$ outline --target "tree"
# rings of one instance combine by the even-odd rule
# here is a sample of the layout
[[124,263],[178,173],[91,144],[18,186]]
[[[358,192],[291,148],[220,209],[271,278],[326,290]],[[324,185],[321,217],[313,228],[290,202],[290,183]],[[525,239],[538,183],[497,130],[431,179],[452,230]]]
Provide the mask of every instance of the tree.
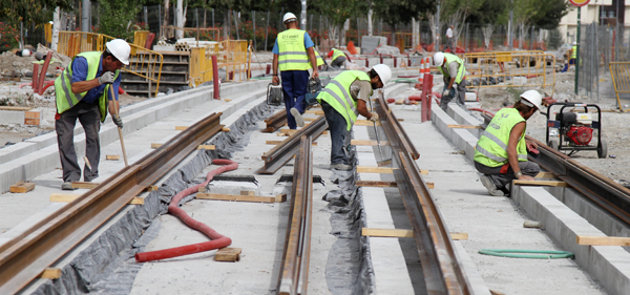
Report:
[[[445,20],[445,26],[452,25],[455,30],[452,43],[456,44],[463,29],[467,18],[472,14],[478,12],[487,0],[440,0],[441,4],[441,10],[440,14],[441,18]],[[441,30],[442,24],[436,24],[438,30],[437,35]]]
[[563,0],[523,0],[514,2],[514,10],[515,22],[519,28],[520,33],[519,40],[519,48],[522,48],[522,44],[525,33],[531,25],[541,28],[549,29],[557,27],[561,19],[568,11],[568,3]]
[[22,22],[27,23],[41,24],[46,23],[51,20],[54,9],[58,6],[64,9],[71,9],[72,2],[69,0],[31,0],[9,1],[4,0],[0,2],[0,12],[3,16],[2,18],[11,24],[18,25]]
[[355,0],[349,0],[342,3],[336,0],[320,0],[313,4],[313,8],[315,9],[327,17],[331,22],[331,26],[329,29],[329,36],[331,40],[341,41],[341,34],[340,34],[342,26],[346,20],[352,17],[356,17],[361,10],[367,12],[369,8],[369,4],[367,1]]
[[118,38],[129,40],[133,37],[133,33],[132,26],[137,14],[140,12],[142,6],[136,1],[130,0],[99,0],[100,22],[98,28],[98,32]]
[[508,17],[508,2],[504,0],[485,0],[477,10],[470,13],[469,22],[480,25],[482,28],[482,32],[484,39],[485,48],[489,48],[490,44],[490,39],[494,30],[494,26],[507,23]]

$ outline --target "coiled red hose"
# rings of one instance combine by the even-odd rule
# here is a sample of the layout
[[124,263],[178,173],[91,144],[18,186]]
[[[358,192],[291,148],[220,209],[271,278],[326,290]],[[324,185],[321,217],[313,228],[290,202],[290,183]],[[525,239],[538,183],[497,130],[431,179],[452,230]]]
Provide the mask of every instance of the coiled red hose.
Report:
[[212,250],[227,247],[232,243],[231,239],[220,234],[208,226],[190,217],[184,210],[179,207],[179,202],[185,197],[193,193],[198,192],[199,188],[207,185],[215,176],[228,171],[234,170],[238,168],[238,163],[228,159],[216,159],[211,162],[216,165],[223,165],[223,166],[213,170],[208,173],[205,182],[188,188],[180,192],[173,197],[168,207],[168,213],[176,216],[189,227],[198,231],[206,235],[211,241],[199,243],[167,249],[148,252],[138,253],[134,256],[137,262],[144,262],[169,258]]

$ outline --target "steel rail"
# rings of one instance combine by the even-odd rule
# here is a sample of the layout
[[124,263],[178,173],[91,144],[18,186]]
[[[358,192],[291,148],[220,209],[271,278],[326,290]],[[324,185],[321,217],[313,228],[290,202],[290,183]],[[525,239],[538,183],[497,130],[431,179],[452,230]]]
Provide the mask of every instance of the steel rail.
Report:
[[320,136],[327,127],[326,119],[321,115],[320,117],[288,137],[284,141],[265,153],[261,157],[265,163],[257,172],[259,174],[273,174],[280,168],[286,164],[296,153],[300,143],[300,139],[302,135],[306,135],[311,136],[315,139]]
[[527,139],[536,142],[540,152],[538,156],[534,157],[530,156],[529,159],[537,163],[544,169],[552,173],[565,182],[571,187],[612,215],[629,225],[630,225],[630,189],[627,188],[615,182],[611,179],[581,164],[562,153],[545,145],[541,142],[528,136]]
[[415,161],[419,155],[416,151],[406,134],[384,100],[380,97],[377,101],[376,108],[383,128],[392,147],[392,164],[394,168],[394,174],[402,199],[405,209],[410,221],[423,271],[425,284],[427,291],[432,294],[470,294],[471,285],[464,274],[456,255],[449,232],[429,191],[420,174],[420,170]]
[[155,183],[203,143],[220,131],[223,126],[219,124],[221,113],[214,113],[180,133],[159,148],[153,151],[134,164],[118,172],[96,187],[62,208],[56,213],[39,222],[15,238],[0,247],[0,294],[12,294],[16,293],[41,274],[43,270],[62,257],[105,223],[113,216],[128,205],[130,201],[147,187]]
[[313,182],[312,173],[312,154],[311,150],[312,140],[312,136],[302,135],[300,139],[299,151],[295,160],[292,190],[291,207],[288,220],[287,236],[284,249],[281,273],[278,284],[278,293],[284,295],[303,294],[307,294],[310,251],[311,232],[312,222],[312,186]]
[[287,115],[285,110],[282,110],[277,112],[268,118],[263,121],[266,123],[266,128],[262,130],[262,132],[269,133],[275,132],[275,131],[279,129],[286,124],[287,124]]

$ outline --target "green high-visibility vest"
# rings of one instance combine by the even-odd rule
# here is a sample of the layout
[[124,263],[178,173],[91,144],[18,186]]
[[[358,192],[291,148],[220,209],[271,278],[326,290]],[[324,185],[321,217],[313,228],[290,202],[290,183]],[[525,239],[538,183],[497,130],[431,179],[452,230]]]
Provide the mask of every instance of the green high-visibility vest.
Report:
[[444,66],[441,66],[440,69],[443,75],[451,77],[450,76],[447,69],[446,71],[444,68],[448,68],[448,65],[453,62],[457,62],[459,64],[458,71],[455,81],[455,83],[460,84],[463,79],[465,75],[465,68],[463,60],[458,57],[458,56],[448,53],[444,53],[445,60]]
[[[93,51],[91,52],[84,52],[77,55],[70,64],[66,67],[62,73],[55,81],[56,103],[57,113],[61,114],[79,103],[84,97],[88,91],[86,91],[77,94],[72,92],[71,86],[72,82],[72,66],[75,59],[80,56],[87,60],[88,68],[86,82],[95,78],[101,61],[102,52]],[[106,85],[103,94],[98,99],[98,104],[101,117],[101,122],[105,121],[107,114],[107,105],[109,89],[113,85]],[[115,80],[119,74],[119,70],[115,70]]]
[[576,45],[572,46],[571,60],[572,59],[576,59],[577,57],[577,45]]
[[311,68],[306,49],[304,45],[304,37],[305,31],[297,29],[288,29],[278,34],[277,38],[278,50],[278,63],[280,71],[295,70],[307,70]]
[[[489,167],[497,167],[508,163],[507,148],[509,140],[510,132],[515,125],[525,120],[515,108],[504,108],[496,113],[481,136],[476,146],[474,161]],[[524,137],[525,132],[522,133],[517,146],[518,161],[528,161],[527,156],[526,143]]]
[[343,116],[347,124],[347,130],[350,131],[358,115],[356,99],[355,101],[350,94],[350,86],[355,80],[370,81],[369,76],[365,72],[353,70],[349,70],[341,73],[328,83],[326,87],[318,94],[317,98],[318,102],[325,101],[339,113]]
[[324,61],[321,56],[317,50],[314,50],[316,58],[317,65],[318,67],[324,64]]
[[342,56],[346,57],[345,56],[344,52],[335,48],[333,48],[333,52],[332,59],[333,61],[337,58],[341,56]]

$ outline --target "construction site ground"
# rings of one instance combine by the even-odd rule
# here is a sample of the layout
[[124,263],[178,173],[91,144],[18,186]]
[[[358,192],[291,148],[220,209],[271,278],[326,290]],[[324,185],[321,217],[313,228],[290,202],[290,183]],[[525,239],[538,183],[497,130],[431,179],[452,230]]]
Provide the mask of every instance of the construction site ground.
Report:
[[[474,167],[439,133],[431,122],[420,122],[420,105],[391,105],[421,155],[417,166],[431,171],[425,180],[435,182],[433,193],[451,232],[468,232],[469,239],[454,242],[473,263],[471,275],[480,277],[487,289],[506,294],[604,294],[602,287],[570,259],[532,260],[493,257],[477,254],[481,248],[517,248],[562,250],[543,230],[523,228],[522,224],[529,216],[510,199],[489,197],[479,181]],[[280,255],[275,247],[283,243],[284,230],[281,221],[287,217],[287,204],[233,204],[196,200],[183,206],[191,215],[204,220],[218,231],[233,237],[235,247],[242,247],[244,251],[241,262],[234,264],[221,264],[207,259],[213,254],[203,253],[161,262],[147,263],[132,270],[135,280],[122,287],[123,293],[142,294],[260,294],[273,293],[275,287],[271,279],[275,274],[270,265],[277,264]],[[558,73],[554,99],[598,103],[604,110],[603,129],[608,145],[608,158],[598,159],[596,152],[579,152],[573,158],[621,183],[630,182],[628,141],[627,122],[629,114],[614,111],[616,102],[608,86],[610,78],[602,78],[600,99],[584,97],[576,98],[573,94],[573,72]],[[248,82],[242,86],[241,92],[257,95],[256,100],[208,100],[202,104],[188,105],[176,111],[155,111],[169,114],[159,118],[146,127],[125,133],[130,164],[150,152],[149,144],[164,142],[179,132],[173,127],[190,125],[216,110],[226,110],[224,124],[230,124],[251,106],[263,102],[263,82]],[[317,140],[314,173],[322,177],[323,183],[315,184],[314,229],[312,249],[310,294],[351,294],[352,290],[330,288],[340,281],[326,277],[330,249],[338,234],[331,229],[330,216],[333,210],[322,198],[324,193],[335,188],[328,162],[330,144],[329,135],[325,134]],[[410,279],[419,268],[416,260],[400,261],[400,252],[413,252],[413,241],[375,238],[371,240],[376,291],[381,294],[410,294],[416,286]],[[49,195],[59,191],[61,171],[57,169],[34,179],[39,190],[25,195],[1,194],[3,222],[0,226],[0,234],[34,221],[34,215],[50,209]],[[7,130],[6,142],[18,142],[25,138],[54,131],[54,96],[50,89],[42,96],[29,94],[29,86],[19,89],[19,82],[3,81],[0,101],[5,95],[22,97],[16,105],[35,107],[43,113],[39,128],[4,124],[1,130]],[[368,226],[406,228],[406,216],[396,189],[365,189],[364,200]],[[202,237],[197,232],[182,230],[183,225],[170,215],[159,216],[155,237],[146,244],[146,251],[199,241]],[[267,140],[280,140],[276,134],[261,134],[262,122],[258,122],[247,141],[247,149],[235,151],[234,157],[241,165],[238,175],[252,175],[258,166],[261,154],[272,146],[261,143]],[[494,112],[505,103],[513,104],[515,92],[503,87],[479,90],[478,96],[482,107]],[[122,95],[123,120],[137,118],[129,109],[142,106],[150,108],[151,100]],[[539,113],[528,121],[528,134],[544,142],[546,118]],[[102,161],[100,181],[117,172],[123,165],[122,161]],[[358,149],[360,165],[376,166],[375,149]],[[261,194],[276,194],[281,188],[270,178],[257,176],[262,188]],[[120,144],[111,138],[103,147],[102,154],[120,154]],[[355,126],[354,135],[356,139],[370,139],[370,129],[365,126]],[[411,88],[390,94],[392,98],[403,98],[416,91]],[[115,127],[108,119],[101,131],[111,136]],[[294,168],[289,164],[277,173],[290,174]],[[259,60],[261,68],[271,60]],[[172,94],[165,98],[176,100],[178,94]],[[362,180],[374,177],[362,174]],[[442,88],[437,82],[434,92]],[[257,83],[255,88],[246,84]],[[435,81],[442,81],[437,75]]]

